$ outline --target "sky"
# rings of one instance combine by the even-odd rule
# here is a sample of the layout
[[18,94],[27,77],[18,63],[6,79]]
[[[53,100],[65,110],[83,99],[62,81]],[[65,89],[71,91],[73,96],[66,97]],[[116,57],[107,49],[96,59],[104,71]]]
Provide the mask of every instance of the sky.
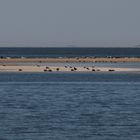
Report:
[[71,46],[84,47],[129,47],[135,46],[140,44],[140,0],[0,0],[0,47],[10,47],[14,46],[19,47],[24,47],[22,46],[31,47],[67,47]]

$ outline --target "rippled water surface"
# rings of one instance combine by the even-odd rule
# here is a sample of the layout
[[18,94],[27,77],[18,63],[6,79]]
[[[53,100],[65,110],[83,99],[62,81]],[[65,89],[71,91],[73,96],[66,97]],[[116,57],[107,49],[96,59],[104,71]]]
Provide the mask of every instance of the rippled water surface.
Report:
[[77,74],[63,73],[42,74],[36,73],[20,74],[16,73],[0,73],[0,140],[74,140],[140,140],[140,73],[112,73],[108,74],[104,73],[92,73],[85,74],[81,73]]

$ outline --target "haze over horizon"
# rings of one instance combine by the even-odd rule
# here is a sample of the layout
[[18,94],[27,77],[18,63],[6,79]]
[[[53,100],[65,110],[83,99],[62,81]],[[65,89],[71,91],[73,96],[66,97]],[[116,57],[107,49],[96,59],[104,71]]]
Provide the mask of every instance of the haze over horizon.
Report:
[[1,0],[0,3],[0,47],[36,47],[67,47],[71,46],[86,47],[132,47],[134,46],[139,47],[140,41],[140,27],[139,29],[140,21],[140,7],[139,9],[140,1],[138,0],[93,0],[69,0],[71,1],[63,0],[23,0],[25,1],[17,0]]

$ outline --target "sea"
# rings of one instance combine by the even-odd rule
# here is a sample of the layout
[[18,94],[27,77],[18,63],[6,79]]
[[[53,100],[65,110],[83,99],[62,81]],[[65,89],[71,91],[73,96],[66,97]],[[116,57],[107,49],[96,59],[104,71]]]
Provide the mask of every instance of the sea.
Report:
[[[1,72],[0,75],[0,140],[139,140],[140,138],[140,72],[113,72],[107,73],[103,72],[73,73],[66,72],[40,73],[19,73]],[[36,48],[34,51],[34,48],[12,48],[0,48],[0,56],[7,57],[66,57],[83,56],[81,57],[90,56],[110,56],[123,57],[121,56],[130,57],[140,57],[140,48],[133,49],[121,48],[116,48],[109,50],[109,48],[103,53],[101,49],[89,48],[81,48],[83,49],[75,48],[72,52],[73,48],[64,48],[60,49],[49,48],[52,51],[47,51],[48,48]],[[138,68],[140,66],[136,64]],[[131,65],[130,63],[126,65]]]
[[111,57],[109,56],[116,57],[140,57],[140,47],[133,47],[135,48],[129,47],[118,47],[114,48],[108,47],[104,48],[106,47],[86,47],[0,47],[0,56],[3,57],[25,57],[30,58],[30,57],[34,58],[51,57],[55,58],[58,57]]

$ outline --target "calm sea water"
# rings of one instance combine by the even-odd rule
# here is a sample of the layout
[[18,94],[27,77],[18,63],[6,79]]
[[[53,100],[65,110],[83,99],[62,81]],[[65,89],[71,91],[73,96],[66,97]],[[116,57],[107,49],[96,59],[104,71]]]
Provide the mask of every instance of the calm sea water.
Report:
[[140,138],[140,73],[76,73],[48,73],[50,74],[42,73],[18,73],[0,73],[0,140],[139,140]]
[[28,47],[18,47],[6,48],[2,47],[4,48],[0,48],[0,56],[7,57],[22,57],[20,56],[27,57],[76,57],[93,56],[104,57],[108,56],[125,57],[140,57],[140,48],[86,48],[88,47],[82,48],[63,48],[42,48],[36,47],[32,48]]

